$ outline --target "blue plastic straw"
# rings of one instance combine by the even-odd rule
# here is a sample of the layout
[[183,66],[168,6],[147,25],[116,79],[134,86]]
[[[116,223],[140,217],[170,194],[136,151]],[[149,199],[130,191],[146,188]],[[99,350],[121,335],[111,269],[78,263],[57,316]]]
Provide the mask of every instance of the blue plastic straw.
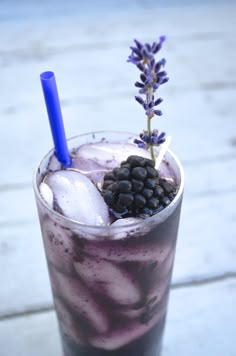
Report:
[[52,134],[54,143],[55,151],[57,157],[64,167],[68,167],[70,165],[71,161],[67,144],[64,127],[60,104],[58,94],[56,83],[55,76],[53,72],[47,71],[48,72],[43,72],[40,76],[42,86],[46,105]]

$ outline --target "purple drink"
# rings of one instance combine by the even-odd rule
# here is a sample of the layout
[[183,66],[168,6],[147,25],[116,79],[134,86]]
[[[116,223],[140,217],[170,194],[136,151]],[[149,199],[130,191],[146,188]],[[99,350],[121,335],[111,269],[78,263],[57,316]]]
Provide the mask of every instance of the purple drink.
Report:
[[[165,321],[169,290],[174,258],[183,189],[183,171],[178,161],[172,153],[168,152],[160,167],[160,174],[177,187],[178,191],[174,199],[165,209],[150,217],[143,216],[126,218],[117,220],[105,211],[103,203],[96,195],[101,186],[105,172],[110,171],[132,154],[149,157],[149,153],[133,144],[133,136],[122,133],[105,133],[101,132],[81,136],[69,141],[74,168],[79,169],[80,173],[72,170],[68,175],[71,179],[78,173],[88,177],[94,188],[89,185],[83,196],[76,197],[76,191],[72,191],[70,203],[62,190],[65,173],[49,173],[61,169],[60,165],[51,152],[41,162],[35,178],[35,192],[47,260],[56,309],[59,322],[65,356],[101,356],[105,355],[134,356],[160,356],[162,338]],[[42,180],[52,188],[57,187],[57,192],[53,191],[53,200],[50,188],[48,194],[38,191]],[[93,199],[88,198],[91,192]],[[74,215],[75,205],[77,210]]]

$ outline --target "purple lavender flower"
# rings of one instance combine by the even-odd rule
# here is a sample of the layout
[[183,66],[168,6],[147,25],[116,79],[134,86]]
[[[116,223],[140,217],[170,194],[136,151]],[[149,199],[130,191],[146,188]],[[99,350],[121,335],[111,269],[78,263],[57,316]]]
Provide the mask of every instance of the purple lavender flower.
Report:
[[166,134],[167,133],[163,132],[159,134],[158,132],[159,131],[155,129],[150,133],[146,130],[142,131],[144,132],[140,134],[140,139],[135,139],[134,142],[135,143],[139,146],[138,147],[147,149],[151,146],[157,146],[165,142],[166,138]]
[[160,103],[150,106],[151,101],[155,103],[154,99],[152,97],[155,92],[160,86],[168,81],[167,72],[161,69],[166,65],[166,60],[163,58],[157,62],[155,60],[155,54],[158,53],[166,39],[166,36],[161,36],[158,43],[154,42],[152,45],[148,43],[143,44],[136,39],[134,41],[136,46],[130,46],[132,52],[128,58],[128,62],[135,64],[142,72],[140,76],[141,81],[137,81],[135,85],[139,90],[140,95],[145,94],[146,98],[142,102],[136,99],[143,107],[148,118],[152,118],[155,114],[158,115],[155,111],[154,107]]
[[[139,96],[135,96],[136,101],[144,108],[147,119],[147,130],[140,134],[140,139],[135,139],[134,141],[139,147],[151,149],[151,154],[154,161],[155,159],[153,150],[153,146],[159,145],[165,142],[166,134],[163,132],[158,136],[158,130],[151,131],[151,120],[155,115],[160,116],[162,115],[162,111],[155,108],[164,100],[160,98],[155,98],[154,94],[160,86],[166,83],[169,79],[166,71],[162,69],[166,64],[166,60],[163,58],[156,62],[155,56],[160,50],[166,39],[166,36],[160,36],[159,42],[147,43],[143,44],[137,39],[134,40],[135,46],[130,46],[131,52],[127,62],[134,63],[141,72],[140,77],[140,81],[136,81],[135,86],[139,89]],[[140,95],[146,95],[145,96],[144,100]]]

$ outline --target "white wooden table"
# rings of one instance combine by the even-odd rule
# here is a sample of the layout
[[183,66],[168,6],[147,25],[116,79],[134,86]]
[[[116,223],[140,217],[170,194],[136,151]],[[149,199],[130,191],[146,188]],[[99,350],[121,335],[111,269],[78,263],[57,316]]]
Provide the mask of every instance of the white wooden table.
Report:
[[38,161],[52,145],[39,78],[41,71],[53,70],[56,74],[68,136],[97,129],[112,129],[132,131],[141,131],[144,125],[144,113],[132,98],[135,93],[133,84],[137,77],[137,70],[126,62],[131,42],[134,37],[144,41],[154,40],[164,33],[169,37],[162,54],[168,61],[166,67],[171,78],[171,82],[160,90],[160,94],[165,100],[162,106],[165,115],[159,121],[159,127],[174,136],[172,147],[183,162],[186,174],[186,186],[163,352],[163,356],[235,356],[236,314],[236,211],[235,207],[236,187],[236,3],[210,2],[186,6],[170,1],[164,6],[158,6],[155,1],[131,1],[128,6],[125,1],[101,1],[100,6],[94,1],[94,6],[82,4],[78,1],[2,1],[0,12],[0,121],[1,125],[0,190],[0,356],[61,356],[60,342],[50,289],[31,183],[32,172]]

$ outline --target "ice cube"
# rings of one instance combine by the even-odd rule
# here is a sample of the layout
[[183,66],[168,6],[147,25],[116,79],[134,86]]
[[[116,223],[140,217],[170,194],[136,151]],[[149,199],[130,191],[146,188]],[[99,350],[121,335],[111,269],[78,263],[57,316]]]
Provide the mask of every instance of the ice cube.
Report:
[[109,320],[102,306],[96,300],[92,294],[86,286],[77,278],[67,276],[52,268],[50,270],[50,275],[52,283],[52,287],[55,295],[59,295],[76,313],[84,319],[86,319],[90,326],[92,328],[98,332],[101,333],[107,332],[109,328]]
[[76,322],[74,317],[73,310],[69,310],[64,303],[57,298],[55,296],[54,301],[54,303],[56,308],[58,317],[60,324],[61,327],[64,333],[73,339],[76,343],[83,344],[84,334],[83,336],[82,328],[79,328],[79,323]]
[[46,183],[42,182],[39,187],[39,190],[41,195],[43,199],[48,205],[51,208],[53,208],[53,193],[49,186]]
[[62,227],[55,222],[46,217],[41,224],[42,228],[42,232],[45,248],[46,255],[49,262],[53,264],[56,268],[63,272],[68,273],[72,273],[74,270],[73,262],[74,244],[70,233],[68,229]]
[[[114,227],[119,227],[119,229],[114,229],[112,233],[113,239],[121,239],[127,237],[127,235],[135,234],[136,233],[138,228],[139,228],[138,223],[142,222],[143,220],[139,218],[138,218],[128,217],[130,218],[125,218],[116,220],[112,225],[111,223],[111,228]],[[136,226],[127,226],[130,224],[134,225]]]
[[170,283],[172,266],[173,264],[174,252],[172,249],[167,256],[165,260],[160,263],[157,261],[146,262],[142,262],[141,266],[141,281],[144,281],[146,293],[146,297],[148,304],[152,299],[155,303],[160,301],[166,293],[168,289]]
[[141,316],[145,311],[145,306],[143,306],[139,308],[132,308],[128,307],[116,309],[116,311],[118,318],[121,316],[129,320],[134,320],[141,317]]
[[105,173],[109,171],[107,168],[103,168],[101,165],[96,162],[95,161],[86,159],[82,157],[76,157],[72,164],[74,168],[78,169],[80,173],[81,173],[85,175],[97,186],[101,186]]
[[171,276],[167,276],[167,277],[161,280],[154,282],[156,283],[152,286],[151,290],[148,291],[147,296],[147,303],[150,303],[152,300],[155,304],[159,303],[165,298],[168,291],[171,278]]
[[165,159],[163,159],[159,167],[160,176],[164,178],[169,183],[174,187],[176,186],[176,183],[175,174],[172,167],[168,163]]
[[108,208],[101,195],[94,185],[87,177],[80,173],[72,170],[63,170],[52,173],[49,173],[46,178],[46,183],[49,185],[53,192],[55,201],[64,215],[83,224],[92,225],[109,225],[109,219]]
[[57,171],[62,169],[62,165],[59,161],[55,155],[54,153],[50,158],[49,163],[48,161],[47,171],[48,171],[52,172]]
[[78,261],[74,263],[75,268],[78,274],[83,281],[90,287],[97,289],[101,293],[106,295],[118,304],[125,305],[133,305],[139,302],[141,298],[141,294],[140,289],[132,274],[120,266],[105,260],[100,259],[95,257],[91,258],[84,256]]
[[123,324],[121,329],[114,329],[103,335],[96,335],[89,338],[89,343],[93,346],[107,350],[114,350],[124,346],[129,343],[133,341],[139,337],[143,335],[148,331],[159,321],[163,318],[166,311],[166,306],[163,306],[155,311],[155,313],[151,319],[144,323],[139,321],[128,322],[125,324]]
[[150,159],[150,152],[138,147],[137,145],[130,143],[117,143],[99,142],[97,143],[84,145],[78,148],[75,155],[75,162],[78,160],[78,164],[74,163],[78,166],[79,164],[79,159],[83,158],[83,159],[92,161],[96,163],[104,168],[112,169],[120,165],[121,162],[126,160],[130,155],[138,155]]
[[167,256],[164,261],[160,264],[159,263],[159,267],[157,279],[163,279],[167,278],[168,275],[171,275],[171,273],[174,261],[175,253],[175,248],[171,248]]

